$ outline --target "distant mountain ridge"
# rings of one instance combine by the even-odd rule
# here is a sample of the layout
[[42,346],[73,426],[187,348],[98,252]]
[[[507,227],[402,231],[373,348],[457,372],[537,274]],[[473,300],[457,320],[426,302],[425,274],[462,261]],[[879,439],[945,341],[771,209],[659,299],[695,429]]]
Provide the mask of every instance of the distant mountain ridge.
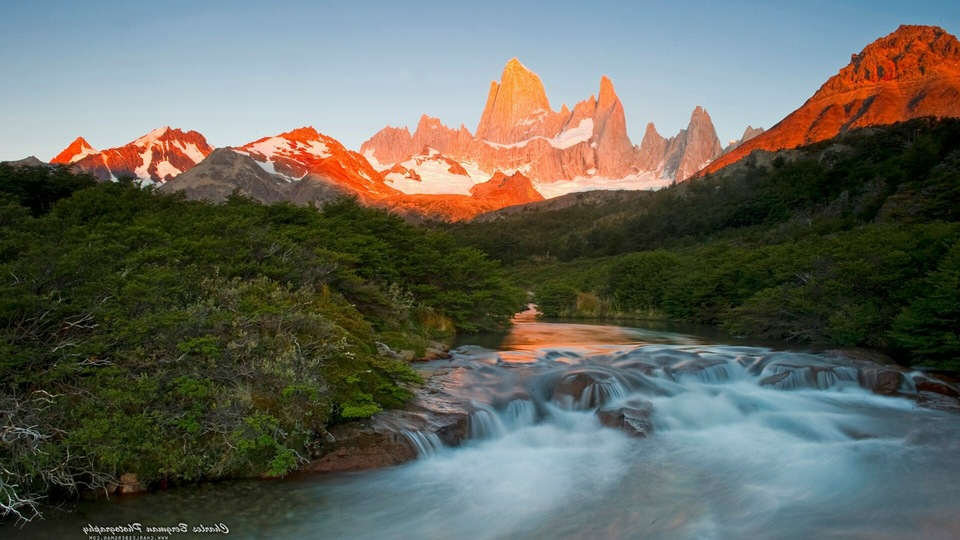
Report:
[[472,134],[463,126],[456,130],[445,126],[437,119],[423,115],[413,134],[406,128],[386,127],[361,145],[360,152],[387,170],[393,165],[406,160],[427,146],[461,163],[474,163],[490,175],[498,171],[521,171],[531,179],[543,183],[594,177],[616,179],[637,176],[683,180],[705,163],[719,156],[723,151],[713,125],[704,109],[696,107],[691,127],[672,138],[678,140],[670,149],[670,154],[641,159],[644,150],[633,145],[627,133],[625,111],[611,80],[605,76],[601,78],[599,93],[576,104],[571,111],[565,104],[558,112],[553,110],[539,77],[514,58],[505,65],[500,82],[492,81],[476,132]]

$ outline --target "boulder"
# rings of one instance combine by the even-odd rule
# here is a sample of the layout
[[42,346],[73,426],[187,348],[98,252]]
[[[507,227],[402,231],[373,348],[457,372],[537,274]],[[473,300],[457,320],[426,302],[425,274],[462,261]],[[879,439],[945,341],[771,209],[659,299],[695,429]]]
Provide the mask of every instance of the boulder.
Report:
[[653,433],[653,425],[651,419],[653,407],[652,403],[644,401],[636,405],[616,408],[600,408],[595,413],[602,426],[621,430],[632,437],[645,437]]
[[452,355],[449,352],[449,347],[442,345],[438,346],[426,347],[423,356],[418,360],[425,361],[442,360],[451,358]]
[[944,410],[953,410],[960,409],[960,399],[935,392],[925,391],[919,391],[917,395],[917,404],[922,407],[931,409]]
[[611,376],[603,372],[580,371],[564,375],[554,387],[552,399],[558,404],[580,410],[585,410],[600,407],[611,397],[612,386],[620,384]]
[[354,471],[386,467],[401,464],[416,458],[416,452],[410,443],[400,432],[378,429],[367,423],[354,423],[334,428],[330,433],[335,441],[322,444],[323,455],[309,464],[302,470],[310,472]]
[[862,368],[860,371],[860,385],[864,388],[868,389],[877,394],[889,395],[898,393],[903,381],[903,375],[899,370],[885,367],[879,366],[875,367]]
[[935,394],[955,399],[960,399],[960,389],[956,386],[952,384],[934,377],[925,375],[914,375],[913,380],[919,397],[919,393]]

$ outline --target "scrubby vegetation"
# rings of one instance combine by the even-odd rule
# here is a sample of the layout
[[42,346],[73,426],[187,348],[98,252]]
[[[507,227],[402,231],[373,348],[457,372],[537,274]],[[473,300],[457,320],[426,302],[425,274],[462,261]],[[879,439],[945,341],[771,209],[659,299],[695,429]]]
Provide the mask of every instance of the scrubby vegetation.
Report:
[[127,182],[100,184],[62,168],[20,168],[0,164],[0,397],[0,512],[28,519],[37,514],[40,500],[105,489],[126,472],[148,485],[230,477],[285,474],[308,458],[331,424],[369,416],[382,409],[402,405],[419,377],[404,363],[377,353],[377,341],[394,348],[423,348],[428,341],[458,331],[501,327],[521,305],[519,290],[507,285],[499,265],[475,249],[461,247],[447,235],[408,226],[398,218],[344,199],[317,209],[281,204],[265,206],[237,196],[217,206],[138,188]]
[[517,212],[499,219],[451,227],[458,238],[509,264],[518,284],[534,292],[540,308],[546,315],[656,318],[721,325],[737,334],[823,344],[875,347],[885,350],[904,362],[949,369],[960,369],[960,258],[960,119],[922,119],[888,127],[857,130],[833,140],[776,154],[758,153],[716,175],[689,181],[655,193],[602,205],[576,205],[559,210]]

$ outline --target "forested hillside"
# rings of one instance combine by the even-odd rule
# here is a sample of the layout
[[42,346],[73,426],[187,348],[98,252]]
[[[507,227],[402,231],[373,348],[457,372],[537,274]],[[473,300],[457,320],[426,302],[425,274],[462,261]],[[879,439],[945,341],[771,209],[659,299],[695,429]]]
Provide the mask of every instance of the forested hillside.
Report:
[[0,166],[0,511],[31,518],[45,495],[64,496],[111,487],[123,473],[134,473],[143,485],[254,475],[281,475],[299,466],[325,434],[327,426],[401,405],[418,379],[405,363],[378,352],[378,341],[394,349],[423,350],[430,340],[455,332],[500,328],[521,305],[519,290],[507,285],[499,265],[475,249],[461,247],[448,235],[415,228],[386,213],[343,199],[319,209],[282,204],[266,206],[235,196],[222,205],[193,202],[123,182],[96,184],[90,177],[59,168]]
[[553,315],[659,318],[721,325],[738,334],[824,344],[879,347],[904,362],[952,368],[960,366],[960,121],[921,119],[887,127],[858,130],[829,141],[775,154],[759,152],[715,175],[693,180],[632,200],[605,205],[585,204],[557,210],[514,212],[451,228],[456,237],[511,265],[518,284],[533,291],[544,314]]

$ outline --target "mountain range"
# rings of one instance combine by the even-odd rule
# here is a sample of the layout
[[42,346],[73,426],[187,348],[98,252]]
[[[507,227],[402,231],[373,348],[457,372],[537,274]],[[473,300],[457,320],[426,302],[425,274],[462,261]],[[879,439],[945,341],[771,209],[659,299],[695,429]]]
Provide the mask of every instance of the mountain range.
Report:
[[424,114],[412,134],[407,127],[384,127],[354,151],[309,126],[233,147],[214,149],[199,132],[161,127],[123,146],[99,151],[80,136],[50,161],[88,172],[105,181],[126,176],[161,185],[163,191],[184,191],[187,197],[220,201],[236,191],[265,202],[287,200],[301,205],[346,194],[414,217],[460,220],[503,207],[534,202],[573,191],[657,187],[718,170],[758,150],[775,151],[827,139],[852,128],[888,124],[923,116],[960,116],[960,44],[954,36],[937,27],[905,25],[867,46],[798,109],[767,131],[747,126],[742,138],[723,149],[707,111],[696,106],[686,129],[670,137],[664,137],[649,123],[638,146],[627,135],[625,111],[610,79],[602,76],[597,95],[554,111],[539,77],[514,58],[506,64],[499,81],[492,81],[479,123],[473,133],[463,125],[455,130]]

